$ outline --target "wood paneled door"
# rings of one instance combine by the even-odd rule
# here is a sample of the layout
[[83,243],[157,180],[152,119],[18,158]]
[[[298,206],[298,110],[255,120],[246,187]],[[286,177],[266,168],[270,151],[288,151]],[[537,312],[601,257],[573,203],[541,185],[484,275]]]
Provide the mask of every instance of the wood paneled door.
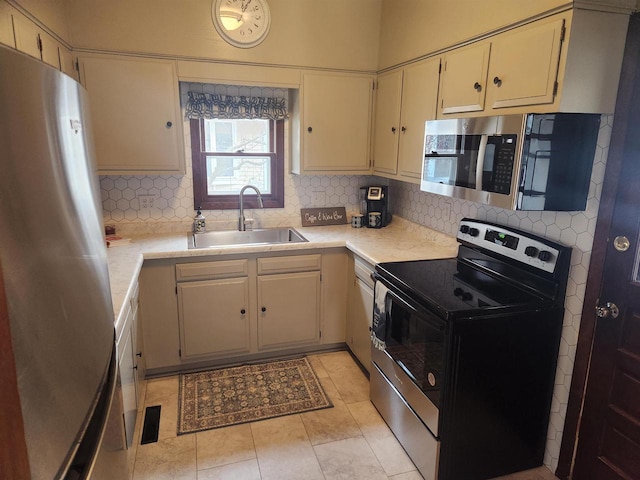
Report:
[[[637,15],[632,18],[612,135],[607,175],[611,174],[616,179],[615,184],[605,182],[594,247],[594,252],[585,302],[581,334],[576,361],[576,372],[588,371],[582,414],[578,419],[577,445],[571,478],[575,480],[640,480],[640,175],[640,45],[640,20]],[[572,393],[576,392],[580,384],[579,375],[574,374]],[[576,407],[570,403],[567,418],[568,425]],[[565,436],[572,434],[565,425]],[[589,346],[589,332],[593,342]]]

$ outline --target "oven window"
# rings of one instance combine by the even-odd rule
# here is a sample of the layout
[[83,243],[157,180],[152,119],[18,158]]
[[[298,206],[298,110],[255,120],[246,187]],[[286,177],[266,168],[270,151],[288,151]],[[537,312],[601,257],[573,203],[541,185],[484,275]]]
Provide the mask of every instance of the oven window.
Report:
[[431,319],[419,313],[392,299],[385,340],[387,353],[404,371],[411,379],[430,399],[439,408],[440,391],[444,373],[444,331],[440,327],[440,321]]

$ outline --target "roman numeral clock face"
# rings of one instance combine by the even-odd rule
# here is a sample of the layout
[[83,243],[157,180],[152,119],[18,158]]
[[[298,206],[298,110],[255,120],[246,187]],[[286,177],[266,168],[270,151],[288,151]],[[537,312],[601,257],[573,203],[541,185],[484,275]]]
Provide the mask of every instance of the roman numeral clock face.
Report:
[[270,12],[267,0],[213,0],[212,7],[212,17],[215,28],[225,41],[234,46],[242,48],[249,48],[260,44],[267,36],[270,25]]

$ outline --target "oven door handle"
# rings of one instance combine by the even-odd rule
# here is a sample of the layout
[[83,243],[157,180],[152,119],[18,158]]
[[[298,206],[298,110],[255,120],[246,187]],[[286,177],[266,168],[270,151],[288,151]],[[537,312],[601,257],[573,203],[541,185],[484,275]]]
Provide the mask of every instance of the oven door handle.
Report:
[[[444,322],[438,319],[437,320],[433,320],[429,318],[431,315],[427,312],[422,309],[419,309],[412,305],[392,291],[388,291],[387,296],[391,296],[396,301],[404,306],[430,326],[442,332],[445,328]],[[390,306],[387,309],[387,315],[392,315]]]

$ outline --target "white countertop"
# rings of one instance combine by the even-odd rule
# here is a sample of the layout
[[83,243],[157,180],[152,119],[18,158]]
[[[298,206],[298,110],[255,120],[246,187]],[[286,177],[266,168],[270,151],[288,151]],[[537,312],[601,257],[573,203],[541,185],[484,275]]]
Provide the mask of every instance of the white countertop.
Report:
[[107,248],[110,280],[116,328],[119,335],[125,318],[120,318],[125,304],[130,298],[144,260],[175,258],[184,258],[248,253],[279,252],[325,248],[345,247],[372,264],[384,262],[424,259],[449,258],[456,256],[458,244],[454,238],[395,216],[393,222],[385,228],[379,229],[360,228],[356,230],[349,225],[306,227],[295,227],[297,231],[307,238],[308,242],[300,243],[248,246],[219,247],[200,249],[187,249],[187,233],[151,234],[131,237],[131,243]]

